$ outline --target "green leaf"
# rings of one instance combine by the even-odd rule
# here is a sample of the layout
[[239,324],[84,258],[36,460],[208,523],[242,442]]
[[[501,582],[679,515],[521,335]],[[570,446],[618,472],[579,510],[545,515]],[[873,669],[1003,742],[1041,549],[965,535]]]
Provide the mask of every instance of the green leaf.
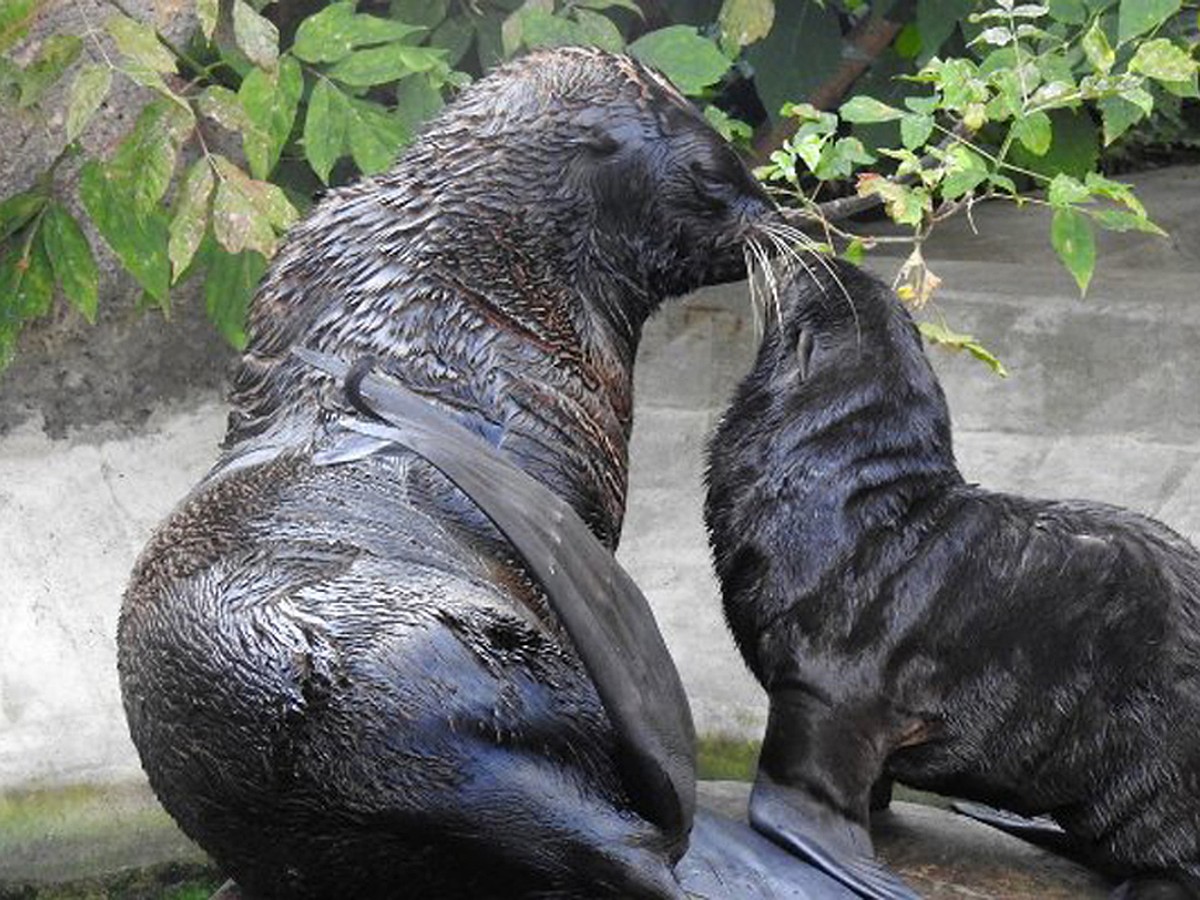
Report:
[[217,85],[210,85],[203,90],[196,101],[197,110],[205,117],[215,122],[227,130],[238,133],[256,130],[257,126],[251,119],[240,102],[238,95],[228,88]]
[[865,247],[862,241],[856,238],[850,241],[841,255],[843,259],[855,265],[861,265],[865,257]]
[[428,120],[443,107],[442,93],[432,86],[427,76],[413,75],[399,81],[396,90],[397,107],[394,113],[408,135],[415,134],[421,124]]
[[428,42],[430,47],[445,50],[444,62],[450,66],[457,66],[469,50],[476,33],[476,27],[472,19],[466,16],[454,16],[447,19],[438,26],[431,35]]
[[299,64],[291,55],[283,55],[275,72],[255,68],[248,73],[238,90],[238,99],[248,118],[257,127],[243,135],[243,147],[251,172],[256,178],[265,179],[275,167],[292,129],[303,91],[303,78]]
[[313,169],[323,183],[329,184],[329,175],[336,160],[341,156],[346,143],[346,111],[347,103],[344,95],[322,78],[317,83],[310,98],[304,129],[304,141],[305,155]]
[[170,270],[167,248],[169,235],[164,217],[158,209],[142,211],[132,199],[125,183],[111,179],[100,164],[94,160],[85,163],[80,172],[79,194],[90,218],[101,235],[126,268],[152,297],[161,304],[166,302],[169,290]]
[[814,2],[803,2],[789,8],[789,15],[779,15],[770,33],[745,51],[743,58],[753,68],[755,85],[763,105],[773,121],[777,120],[784,105],[790,101],[809,96],[825,82],[829,75],[841,63],[843,41],[838,11],[832,8],[825,9]]
[[734,52],[763,38],[770,32],[773,25],[776,11],[774,0],[724,0],[718,18],[722,48]]
[[601,11],[612,8],[622,8],[634,13],[640,18],[644,18],[644,14],[640,7],[635,0],[579,0],[577,5],[584,8]]
[[41,236],[56,279],[61,286],[64,294],[74,307],[79,310],[89,323],[94,323],[98,305],[98,272],[90,245],[78,223],[61,204],[55,203],[48,207],[42,221]]
[[45,314],[50,310],[53,295],[54,275],[39,230],[26,245],[12,248],[0,264],[0,328],[11,331],[14,338],[23,322]]
[[1092,194],[1103,197],[1125,206],[1136,215],[1144,217],[1146,213],[1144,206],[1136,196],[1131,185],[1109,179],[1095,172],[1088,172],[1085,179],[1085,185]]
[[120,52],[134,64],[152,72],[165,73],[176,71],[175,60],[169,50],[161,44],[155,31],[152,27],[121,14],[115,14],[106,21],[106,28]]
[[1085,202],[1091,198],[1091,190],[1074,177],[1060,172],[1052,180],[1049,186],[1047,197],[1049,203],[1056,208],[1067,208],[1075,204]]
[[273,69],[277,63],[279,52],[279,33],[275,25],[259,13],[244,0],[234,0],[232,16],[235,40],[238,47],[252,63],[261,68]]
[[1162,82],[1178,82],[1190,79],[1197,72],[1197,63],[1181,48],[1166,38],[1157,38],[1139,45],[1128,66],[1129,71],[1141,73]]
[[965,195],[987,179],[989,172],[986,162],[978,154],[961,144],[957,144],[947,153],[947,171],[941,186],[942,194],[945,199],[952,200]]
[[235,254],[247,249],[256,251],[268,258],[274,255],[277,245],[275,231],[284,229],[295,221],[297,213],[280,188],[270,183],[253,179],[223,156],[215,155],[213,161],[220,179],[217,185],[212,211],[213,233],[220,245],[230,252]]
[[584,9],[576,9],[575,14],[581,39],[584,44],[596,47],[613,52],[623,51],[625,43],[620,31],[614,23],[604,15]]
[[319,12],[306,18],[297,30],[292,50],[297,57],[307,62],[336,62],[347,56],[353,49],[401,40],[425,29],[413,25],[363,14],[356,14],[353,0],[331,4]]
[[1155,29],[1180,10],[1182,0],[1121,0],[1118,13],[1117,36],[1118,45],[1123,45],[1138,36]]
[[68,67],[75,62],[82,50],[82,39],[72,35],[55,34],[47,37],[35,58],[21,73],[19,107],[26,108],[37,102],[45,91],[59,80]]
[[552,11],[533,8],[518,10],[511,19],[510,32],[514,35],[519,35],[519,46],[530,48],[543,48],[578,45],[587,43],[585,36],[577,24],[563,17],[554,15]]
[[1115,54],[1101,25],[1098,18],[1081,39],[1081,46],[1089,62],[1096,71],[1106,75],[1111,69],[1115,61]]
[[203,239],[207,228],[214,177],[211,166],[205,157],[194,162],[180,186],[169,228],[168,254],[171,264],[173,282],[177,282],[191,262]]
[[74,141],[81,133],[109,92],[112,81],[112,71],[107,65],[97,64],[89,64],[80,68],[72,84],[67,100],[66,129],[68,141]]
[[411,25],[429,28],[436,26],[446,18],[449,5],[448,0],[391,0],[388,10],[389,18]]
[[1094,270],[1096,251],[1094,236],[1092,228],[1086,217],[1081,213],[1069,208],[1057,208],[1054,213],[1051,230],[1051,241],[1062,262],[1075,279],[1081,291],[1081,295],[1085,295]]
[[730,116],[718,107],[711,104],[704,107],[704,116],[706,120],[727,142],[743,145],[748,144],[753,135],[753,130],[751,126],[740,120]]
[[901,139],[905,148],[914,150],[924,145],[930,137],[935,124],[932,116],[923,114],[912,113],[904,115],[900,122]]
[[853,123],[871,123],[893,121],[902,118],[905,114],[900,110],[883,103],[873,98],[864,96],[855,96],[841,106],[839,111],[843,120]]
[[893,42],[892,49],[901,59],[910,60],[916,59],[920,55],[922,47],[922,36],[916,24],[910,22],[901,29]]
[[643,62],[660,70],[682,93],[691,95],[698,94],[705,88],[719,81],[730,68],[731,63],[713,42],[700,36],[694,27],[683,25],[673,25],[645,34],[627,48],[629,53]]
[[956,332],[943,324],[925,321],[918,322],[918,329],[928,342],[954,350],[965,351],[988,366],[999,377],[1007,377],[1008,373],[1002,362],[976,339],[970,335]]
[[27,225],[46,205],[47,199],[43,193],[34,190],[11,196],[0,203],[0,244]]
[[949,38],[958,30],[960,25],[975,6],[974,0],[917,0],[916,9],[916,26],[920,35],[920,52],[918,59],[922,65],[938,52]]
[[195,124],[190,112],[165,99],[156,99],[144,107],[132,131],[124,138],[106,169],[108,178],[116,183],[137,210],[145,212],[155,207],[165,194],[174,173],[177,151],[183,139]]
[[266,259],[252,250],[231,255],[215,246],[210,255],[205,281],[206,310],[210,319],[229,343],[239,350],[244,350],[248,339],[245,330],[246,316],[250,301],[267,266]]
[[384,46],[354,51],[333,66],[328,73],[328,77],[353,87],[366,87],[396,81],[414,72],[426,72],[444,64],[442,59],[444,51],[423,47],[416,47],[398,44],[389,44]]
[[1044,156],[1050,148],[1052,141],[1052,125],[1048,113],[1036,111],[1014,120],[1012,127],[1013,134],[1030,152],[1037,156]]
[[201,31],[206,40],[212,40],[219,19],[219,0],[196,0],[195,10]]
[[1088,15],[1088,9],[1082,0],[1049,0],[1049,10],[1051,18],[1057,22],[1069,25],[1080,25],[1087,21]]
[[1118,232],[1136,231],[1154,234],[1160,236],[1166,236],[1166,232],[1142,215],[1124,210],[1114,209],[1101,209],[1091,211],[1092,218],[1105,229]]
[[1119,96],[1102,98],[1096,104],[1101,114],[1105,146],[1109,145],[1123,134],[1131,127],[1146,116],[1144,109],[1129,100]]
[[826,144],[821,153],[818,163],[813,172],[817,178],[824,181],[845,178],[853,174],[857,167],[875,162],[875,158],[869,153],[859,139],[854,137],[845,137]]
[[3,0],[0,4],[0,52],[4,52],[24,37],[38,14],[40,7],[38,0]]
[[377,104],[367,101],[352,99],[349,104],[346,117],[349,148],[355,163],[363,174],[373,174],[386,170],[395,161],[398,151],[410,137],[402,122]]
[[1011,150],[1011,160],[1018,165],[1051,178],[1062,171],[1081,179],[1088,171],[1094,171],[1099,157],[1099,139],[1098,130],[1092,117],[1085,112],[1075,112],[1064,109],[1056,109],[1049,113],[1052,126],[1052,141],[1049,150],[1042,156],[1036,156],[1020,144],[1014,144]]

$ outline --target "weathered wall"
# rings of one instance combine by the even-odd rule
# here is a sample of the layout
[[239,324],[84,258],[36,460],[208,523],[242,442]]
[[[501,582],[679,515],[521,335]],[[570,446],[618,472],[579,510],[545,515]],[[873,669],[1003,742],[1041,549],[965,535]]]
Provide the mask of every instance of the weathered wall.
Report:
[[[182,306],[183,323],[116,313],[98,328],[31,333],[16,364],[0,383],[0,787],[137,777],[138,766],[125,732],[116,683],[114,633],[120,593],[135,555],[152,529],[213,461],[225,418],[220,385],[228,358],[195,309]],[[1045,254],[1045,223],[1000,210],[977,213],[985,240],[950,233],[932,253],[946,285],[940,309],[956,328],[973,332],[1001,356],[1014,374],[1003,382],[967,358],[934,352],[955,416],[960,460],[968,476],[991,486],[1051,496],[1083,496],[1134,506],[1200,539],[1200,370],[1193,357],[1200,340],[1200,311],[1195,288],[1200,267],[1200,171],[1180,170],[1145,177],[1149,206],[1175,230],[1175,243],[1151,244],[1146,236],[1129,239],[1103,264],[1088,300],[1080,302],[1069,279]],[[701,731],[754,735],[764,721],[761,697],[725,635],[700,520],[702,442],[753,353],[754,337],[743,285],[701,293],[665,311],[648,329],[640,362],[630,508],[621,557],[650,597],[689,688]]]

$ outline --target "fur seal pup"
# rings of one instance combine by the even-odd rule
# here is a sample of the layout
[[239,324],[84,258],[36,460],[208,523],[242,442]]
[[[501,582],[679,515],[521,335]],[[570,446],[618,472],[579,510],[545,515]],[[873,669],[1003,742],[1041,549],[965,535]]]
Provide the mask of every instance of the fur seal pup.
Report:
[[[947,405],[911,318],[890,289],[847,263],[832,261],[796,271],[780,292],[780,315],[769,324],[752,371],[739,387],[709,446],[705,516],[730,627],[747,663],[770,694],[769,722],[750,810],[754,826],[853,884],[862,859],[871,856],[867,809],[872,785],[886,777],[923,789],[977,800],[1026,815],[1047,814],[1098,865],[1131,880],[1126,896],[1163,889],[1155,878],[1171,879],[1171,896],[1200,896],[1200,552],[1165,525],[1123,509],[1093,503],[1049,501],[996,493],[965,483],[955,463]],[[904,890],[881,881],[878,897]]]
[[[743,273],[741,241],[773,207],[738,158],[666,82],[631,59],[590,50],[570,49],[532,55],[476,83],[441,114],[388,174],[330,193],[289,236],[255,297],[223,457],[153,537],[133,572],[118,628],[119,670],[129,729],[153,788],[174,819],[249,893],[259,898],[491,897],[676,897],[682,891],[671,868],[686,846],[693,801],[691,721],[674,666],[619,590],[586,598],[610,624],[598,646],[554,611],[561,597],[471,499],[412,451],[369,452],[335,420],[347,408],[339,383],[292,353],[299,346],[349,361],[373,355],[379,372],[414,392],[563,501],[608,552],[616,545],[624,506],[634,355],[643,322],[665,298]],[[596,555],[567,538],[547,565],[568,568]],[[621,680],[633,668],[657,690],[631,693]]]

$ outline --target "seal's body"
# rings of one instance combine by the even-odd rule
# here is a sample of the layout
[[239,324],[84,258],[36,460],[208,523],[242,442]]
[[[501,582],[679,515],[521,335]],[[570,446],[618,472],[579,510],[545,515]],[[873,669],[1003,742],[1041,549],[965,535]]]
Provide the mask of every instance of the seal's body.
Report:
[[782,291],[780,321],[771,321],[756,361],[710,444],[706,516],[729,624],[749,666],[771,694],[771,713],[751,815],[764,830],[803,830],[802,820],[824,823],[807,834],[845,859],[869,854],[868,805],[872,784],[884,776],[927,790],[985,801],[1021,813],[1051,815],[1095,862],[1123,874],[1168,872],[1183,885],[1200,875],[1200,552],[1166,526],[1123,509],[1089,503],[1047,501],[994,493],[964,482],[954,462],[948,410],[915,326],[891,290],[849,265],[832,262],[833,269],[798,273]]
[[292,233],[256,296],[223,458],[152,539],[135,569],[119,623],[119,667],[129,727],[152,784],[167,810],[251,895],[268,898],[677,896],[671,865],[685,845],[688,815],[656,817],[622,772],[620,743],[572,644],[520,557],[476,506],[419,456],[401,450],[319,465],[313,452],[329,448],[331,411],[346,408],[337,385],[290,353],[301,345],[347,360],[372,354],[378,370],[427,399],[566,501],[606,546],[615,547],[623,514],[634,356],[642,322],[664,298],[741,273],[744,232],[770,205],[737,158],[667,83],[627,58],[578,49],[533,55],[476,84],[432,123],[391,173],[333,193]]

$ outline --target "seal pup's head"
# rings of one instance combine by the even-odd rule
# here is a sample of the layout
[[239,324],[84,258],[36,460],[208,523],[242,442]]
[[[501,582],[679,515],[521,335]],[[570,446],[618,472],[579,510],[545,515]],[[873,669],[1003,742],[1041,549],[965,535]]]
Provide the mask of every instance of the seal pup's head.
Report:
[[[659,75],[631,58],[593,49],[565,48],[529,54],[474,84],[429,123],[390,172],[330,192],[286,240],[251,305],[248,346],[237,375],[228,445],[271,430],[291,411],[313,405],[316,381],[287,357],[292,346],[302,344],[349,359],[371,354],[401,378],[411,365],[439,368],[443,382],[463,377],[479,347],[472,330],[496,347],[522,340],[529,353],[548,353],[569,362],[587,355],[617,359],[608,370],[629,369],[643,322],[662,300],[710,283],[743,276],[743,241],[775,207],[732,150],[684,98]],[[421,371],[415,377],[430,381],[435,373]]]

